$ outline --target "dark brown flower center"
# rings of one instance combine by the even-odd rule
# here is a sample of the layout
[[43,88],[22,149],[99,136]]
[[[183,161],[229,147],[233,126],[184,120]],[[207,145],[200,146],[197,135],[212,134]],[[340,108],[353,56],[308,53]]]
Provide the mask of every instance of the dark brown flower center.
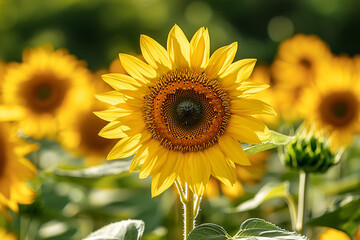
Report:
[[321,103],[319,108],[321,117],[324,122],[331,125],[335,127],[345,127],[352,123],[358,117],[359,111],[359,103],[357,98],[350,92],[339,92],[333,93],[325,96]]
[[190,70],[183,69],[169,72],[158,80],[157,84],[151,88],[150,92],[145,97],[144,116],[147,128],[155,139],[159,140],[163,145],[170,149],[183,152],[194,151],[199,151],[209,147],[216,143],[218,139],[224,132],[227,126],[230,115],[230,100],[226,91],[221,88],[217,80],[211,79],[204,73],[191,72]]
[[44,113],[53,113],[60,107],[64,100],[68,91],[69,86],[67,81],[59,78],[53,74],[49,73],[38,73],[31,77],[31,79],[24,84],[21,89],[21,95],[24,99],[24,104],[34,112],[39,114]]
[[312,62],[308,59],[304,57],[305,58],[301,58],[299,62],[301,66],[302,65],[305,69],[310,70],[312,67]]

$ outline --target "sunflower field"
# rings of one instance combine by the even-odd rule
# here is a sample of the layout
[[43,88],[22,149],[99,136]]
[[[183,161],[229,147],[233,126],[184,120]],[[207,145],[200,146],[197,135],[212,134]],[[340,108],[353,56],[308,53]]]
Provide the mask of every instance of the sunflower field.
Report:
[[302,240],[360,240],[360,1],[356,0],[195,0],[93,0],[0,0],[0,240],[265,240],[269,239]]

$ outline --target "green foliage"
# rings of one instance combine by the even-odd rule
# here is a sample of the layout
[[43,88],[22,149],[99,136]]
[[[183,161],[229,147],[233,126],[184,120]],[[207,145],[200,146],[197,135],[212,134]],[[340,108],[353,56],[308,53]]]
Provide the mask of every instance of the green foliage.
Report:
[[271,149],[288,144],[293,138],[293,137],[281,134],[277,132],[273,131],[271,131],[271,135],[269,139],[270,140],[268,140],[262,144],[254,145],[252,145],[244,149],[246,154],[249,155],[257,153],[263,151]]
[[287,182],[279,183],[273,183],[271,182],[262,187],[255,196],[255,197],[249,200],[242,203],[232,210],[232,212],[241,212],[251,210],[256,208],[266,201],[275,198],[287,198],[291,197],[289,191],[289,182],[285,181]]
[[84,169],[74,170],[70,170],[56,169],[54,172],[55,175],[66,177],[83,178],[99,178],[111,175],[118,175],[123,174],[128,172],[129,167],[131,163],[131,161],[123,161],[125,160],[118,161],[114,160],[116,161],[109,161],[109,163],[104,164],[97,166]]
[[297,240],[304,240],[309,239],[294,232],[289,232],[278,227],[264,220],[256,218],[252,218],[247,220],[241,225],[239,231],[232,238],[222,227],[215,224],[208,224],[210,223],[200,225],[193,230],[189,235],[188,240],[203,240],[207,239],[218,240],[226,240],[224,239],[238,240],[242,239],[244,240],[248,239],[257,240],[280,239]]
[[321,226],[333,228],[337,229],[346,233],[350,236],[354,235],[360,223],[360,194],[355,196],[348,196],[339,201],[335,204],[334,209],[325,213],[319,217],[313,219],[308,222],[309,225],[316,226]]
[[113,223],[102,228],[92,233],[87,237],[83,240],[140,240],[144,231],[144,222],[140,220],[126,220],[115,223]]

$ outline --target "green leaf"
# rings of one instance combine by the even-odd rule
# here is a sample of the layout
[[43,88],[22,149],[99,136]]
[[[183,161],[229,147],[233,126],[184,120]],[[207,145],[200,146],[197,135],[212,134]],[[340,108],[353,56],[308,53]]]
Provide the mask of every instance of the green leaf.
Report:
[[275,198],[287,198],[290,196],[289,191],[289,183],[287,180],[286,182],[280,183],[273,183],[271,182],[263,186],[258,192],[255,196],[255,197],[249,200],[244,202],[239,205],[234,209],[230,212],[241,212],[251,210],[256,208],[263,203],[268,200]]
[[116,161],[109,161],[109,163],[104,164],[97,166],[84,169],[74,170],[55,169],[54,172],[55,175],[66,177],[83,178],[98,178],[111,175],[117,175],[127,173],[130,165],[132,161],[118,161],[114,160]]
[[304,236],[300,235],[295,232],[290,232],[280,228],[273,224],[261,219],[254,218],[246,220],[241,226],[237,234],[233,238],[220,226],[215,224],[209,223],[200,225],[195,228],[189,235],[188,240],[209,240],[207,239],[216,240],[262,240],[279,239],[294,240],[308,240],[308,238]]
[[240,229],[233,239],[235,240],[240,239],[250,239],[257,240],[277,239],[298,240],[304,240],[308,239],[307,237],[300,235],[295,232],[290,232],[280,228],[275,225],[264,220],[256,218],[252,218],[245,221],[240,227]]
[[144,222],[140,220],[126,220],[110,224],[92,233],[87,237],[82,240],[140,240],[142,236],[144,229]]
[[253,145],[250,146],[244,149],[246,154],[249,155],[274,148],[288,144],[293,138],[292,136],[287,136],[271,130],[271,135],[269,139],[265,142],[261,144]]
[[337,229],[346,233],[352,237],[355,233],[359,225],[360,221],[360,195],[351,196],[347,196],[337,203],[334,210],[325,213],[321,216],[310,220],[307,224],[314,226],[321,226],[333,228]]
[[224,228],[218,225],[211,223],[206,223],[198,226],[190,233],[187,239],[188,240],[205,240],[209,239],[214,240],[224,240],[229,239],[229,236]]

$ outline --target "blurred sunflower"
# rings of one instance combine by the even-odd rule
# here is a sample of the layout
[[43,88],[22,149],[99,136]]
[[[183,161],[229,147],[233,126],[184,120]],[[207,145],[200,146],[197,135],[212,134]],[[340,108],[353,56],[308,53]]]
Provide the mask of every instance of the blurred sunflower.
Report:
[[225,185],[214,179],[210,179],[210,180],[206,189],[205,196],[209,198],[216,197],[220,195],[220,190],[230,200],[234,201],[243,196],[245,191],[243,184],[248,185],[255,185],[260,182],[265,171],[266,163],[266,159],[269,157],[270,153],[265,151],[250,155],[248,157],[250,161],[251,166],[243,166],[237,165],[237,177],[238,181],[232,186]]
[[[264,83],[269,85],[272,83],[271,74],[271,69],[267,66],[263,64],[262,65],[258,65],[255,67],[253,72],[247,81]],[[254,95],[249,98],[254,99],[256,99],[261,100],[265,102],[274,107],[277,112],[277,108],[278,108],[276,100],[277,100],[276,93],[273,88],[272,85],[271,87]],[[276,115],[258,115],[256,117],[262,120],[268,125],[274,127],[278,126],[279,122],[279,117]]]
[[210,58],[210,41],[207,28],[200,28],[189,42],[181,29],[176,24],[168,35],[167,50],[150,37],[142,35],[140,39],[141,52],[146,62],[126,54],[119,55],[122,66],[130,76],[122,74],[111,74],[103,75],[103,79],[116,90],[98,95],[99,99],[114,106],[109,109],[96,114],[110,123],[101,130],[100,135],[106,138],[122,138],[108,154],[108,159],[124,158],[135,154],[130,171],[141,165],[140,178],[145,178],[152,175],[152,196],[156,196],[171,186],[177,178],[181,184],[187,184],[194,193],[202,195],[211,175],[231,187],[236,181],[236,164],[251,165],[239,142],[260,143],[270,136],[270,132],[264,123],[252,116],[256,114],[275,114],[273,108],[261,101],[247,98],[269,86],[267,84],[244,81],[251,75],[256,59],[245,59],[232,63],[237,50],[237,42],[216,50]]
[[8,233],[5,229],[1,228],[0,229],[0,239],[5,240],[17,240],[16,236],[11,233]]
[[[320,234],[318,239],[321,240],[351,240],[351,238],[345,233],[336,229],[330,228],[326,228],[326,230],[322,233]],[[360,229],[359,227],[354,237],[354,240],[360,240]]]
[[18,204],[28,204],[32,203],[35,194],[27,185],[25,181],[29,180],[35,177],[36,173],[36,169],[30,161],[25,158],[26,155],[37,149],[37,145],[26,142],[17,137],[16,130],[10,123],[2,121],[5,119],[10,121],[10,116],[14,116],[12,111],[8,112],[8,108],[0,106],[0,115],[4,116],[5,115],[9,116],[8,118],[2,117],[0,123],[0,211],[6,214],[6,208],[8,208],[15,212],[18,212]]
[[24,108],[25,116],[19,123],[21,129],[25,135],[36,139],[40,139],[44,137],[53,138],[58,130],[58,124],[61,120],[71,116],[78,109],[84,107],[88,104],[89,94],[84,88],[87,84],[89,74],[83,63],[77,60],[74,56],[70,55],[64,50],[53,51],[52,47],[40,47],[38,48],[25,50],[23,54],[23,62],[9,67],[3,81],[3,100],[5,104],[10,104]]
[[[88,100],[92,102],[87,108],[65,119],[61,123],[61,130],[59,134],[59,141],[65,148],[74,153],[79,157],[85,157],[86,165],[88,166],[97,165],[104,161],[106,155],[116,143],[116,140],[103,138],[98,135],[99,131],[107,124],[107,122],[97,117],[93,112],[103,109],[110,106],[95,100],[94,96]],[[93,96],[97,93],[112,89],[102,81],[100,75],[105,72],[95,74],[91,85],[83,87],[88,89],[87,91],[92,92],[91,96]]]
[[316,129],[323,131],[330,137],[332,149],[344,146],[351,144],[353,135],[360,132],[360,71],[354,67],[354,63],[349,57],[338,57],[332,61],[330,65],[324,65],[319,72],[313,85],[305,90],[301,103],[303,105],[302,114],[309,124],[314,124]]
[[276,88],[277,101],[279,101],[279,110],[282,117],[287,120],[293,121],[299,119],[298,109],[303,107],[298,100],[302,95],[304,87],[305,87],[314,80],[320,65],[332,58],[332,54],[330,49],[327,44],[318,37],[314,35],[310,35],[298,34],[280,44],[277,55],[272,65],[272,75],[274,78]]

